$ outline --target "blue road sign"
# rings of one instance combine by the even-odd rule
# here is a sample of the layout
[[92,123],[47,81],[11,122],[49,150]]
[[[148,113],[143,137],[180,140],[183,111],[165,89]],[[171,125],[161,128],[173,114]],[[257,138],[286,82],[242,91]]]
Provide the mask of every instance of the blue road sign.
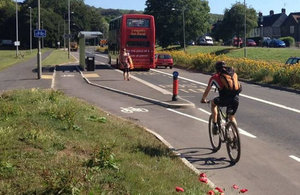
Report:
[[46,30],[43,29],[37,30],[38,29],[34,30],[34,37],[38,38],[42,38],[46,37]]

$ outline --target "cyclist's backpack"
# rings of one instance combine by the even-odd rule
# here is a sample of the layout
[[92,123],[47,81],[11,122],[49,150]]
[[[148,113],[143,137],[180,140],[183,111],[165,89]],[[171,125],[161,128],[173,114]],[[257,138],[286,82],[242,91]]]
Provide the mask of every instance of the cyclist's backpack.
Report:
[[226,88],[227,94],[228,95],[235,95],[239,94],[242,90],[241,84],[239,83],[237,74],[235,73],[233,68],[231,67],[225,67],[221,73],[220,76],[221,82],[223,83],[225,90]]

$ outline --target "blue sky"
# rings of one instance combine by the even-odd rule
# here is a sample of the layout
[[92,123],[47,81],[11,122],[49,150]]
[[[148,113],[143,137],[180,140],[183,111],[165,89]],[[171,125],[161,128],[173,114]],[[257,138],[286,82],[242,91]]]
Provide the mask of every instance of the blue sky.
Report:
[[[291,12],[300,12],[300,0],[246,0],[246,4],[254,9],[258,12],[260,11],[264,15],[268,15],[270,10],[274,10],[275,13],[280,13],[282,8],[285,8],[288,15]],[[125,9],[144,10],[146,0],[85,0],[85,3],[92,6],[106,8],[121,9]],[[208,0],[211,11],[211,13],[223,14],[225,8],[229,8],[237,2],[245,3],[243,0],[238,1],[236,0]]]

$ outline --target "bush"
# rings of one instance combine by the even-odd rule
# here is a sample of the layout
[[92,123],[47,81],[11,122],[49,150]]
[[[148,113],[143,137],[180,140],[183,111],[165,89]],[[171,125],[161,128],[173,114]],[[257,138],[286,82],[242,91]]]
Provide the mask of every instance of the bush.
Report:
[[287,47],[293,46],[295,43],[295,39],[294,38],[289,36],[290,37],[281,37],[280,40],[284,41]]
[[253,60],[245,58],[234,58],[223,55],[219,55],[217,56],[213,54],[207,54],[199,53],[195,55],[187,54],[181,51],[170,51],[166,52],[173,56],[174,61],[174,65],[190,69],[198,70],[205,73],[209,72],[211,73],[215,71],[214,65],[218,61],[225,61],[227,65],[234,68],[239,77],[244,79],[251,80],[258,82],[271,83],[278,84],[284,86],[293,87],[299,89],[300,87],[300,64],[291,66],[287,66],[284,64],[279,63],[269,62],[258,60]]

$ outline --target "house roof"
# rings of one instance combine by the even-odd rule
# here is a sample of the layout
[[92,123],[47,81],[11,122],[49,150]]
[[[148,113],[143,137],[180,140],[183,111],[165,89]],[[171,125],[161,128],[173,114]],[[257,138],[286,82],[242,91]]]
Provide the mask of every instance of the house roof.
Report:
[[278,13],[280,14],[276,14],[265,16],[263,16],[263,26],[272,26],[280,17],[281,16],[286,14],[283,13]]
[[300,23],[300,12],[296,12],[294,13],[290,13],[290,14],[295,21],[296,23]]

